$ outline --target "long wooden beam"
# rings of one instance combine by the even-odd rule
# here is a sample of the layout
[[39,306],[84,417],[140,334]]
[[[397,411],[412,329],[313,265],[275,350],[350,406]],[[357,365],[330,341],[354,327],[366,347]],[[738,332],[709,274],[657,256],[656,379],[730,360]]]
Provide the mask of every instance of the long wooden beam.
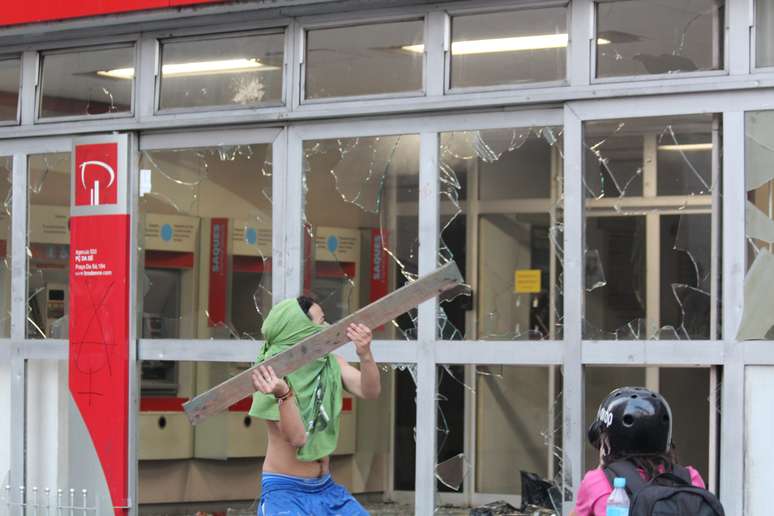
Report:
[[351,323],[359,323],[374,329],[387,323],[423,302],[459,287],[462,283],[462,278],[455,263],[451,262],[431,273],[398,289],[379,300],[355,312],[320,332],[303,340],[292,347],[242,372],[228,380],[195,397],[183,405],[185,411],[191,423],[195,425],[210,416],[225,410],[230,406],[255,392],[251,377],[253,370],[262,365],[272,366],[278,376],[282,377],[346,344],[349,340],[346,335],[346,330]]

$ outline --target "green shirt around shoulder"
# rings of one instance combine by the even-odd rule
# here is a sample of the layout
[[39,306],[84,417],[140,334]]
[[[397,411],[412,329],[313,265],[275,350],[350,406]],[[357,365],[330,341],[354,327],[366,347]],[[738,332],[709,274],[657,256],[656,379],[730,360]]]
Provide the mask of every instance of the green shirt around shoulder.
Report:
[[[297,458],[302,461],[315,461],[330,455],[337,446],[342,399],[341,370],[337,359],[329,354],[314,361],[289,374],[286,379],[289,385],[293,389],[295,401],[298,405],[307,433],[306,444],[297,451]],[[257,359],[259,363],[289,348],[304,339],[321,331],[324,327],[313,323],[300,307],[296,299],[287,299],[274,306],[266,317],[262,327],[265,343]],[[256,392],[253,396],[253,400],[249,415],[253,417],[271,421],[279,421],[279,410],[277,402],[273,395]]]

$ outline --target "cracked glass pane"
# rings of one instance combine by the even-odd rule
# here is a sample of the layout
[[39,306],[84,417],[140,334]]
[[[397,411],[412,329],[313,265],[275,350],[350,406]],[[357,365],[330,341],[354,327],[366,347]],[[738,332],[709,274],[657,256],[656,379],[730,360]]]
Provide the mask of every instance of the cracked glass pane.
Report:
[[140,274],[144,294],[141,324],[142,338],[187,338],[262,339],[260,329],[265,311],[271,306],[272,242],[272,184],[271,143],[145,151],[140,162],[140,195],[142,260]]
[[[9,156],[0,156],[0,198],[2,202],[0,209],[0,337],[10,337],[11,289],[11,259],[12,255],[11,244],[11,235],[12,221],[11,206],[13,159]],[[0,476],[4,472],[0,468]]]
[[306,32],[305,78],[305,98],[311,99],[418,91],[422,90],[423,78],[424,47],[423,42],[424,20],[395,21],[396,22],[313,29]]
[[771,134],[774,127],[774,111],[748,112],[746,118],[746,142],[745,146],[746,158],[745,178],[746,186],[745,227],[747,250],[747,275],[745,279],[744,307],[742,320],[737,338],[744,340],[774,340],[774,317],[770,308],[774,290],[774,217],[774,146],[774,139]]
[[[585,367],[585,398],[583,434],[594,419],[600,404],[613,389],[626,386],[643,386],[660,393],[669,403],[673,416],[673,427],[672,438],[680,463],[695,467],[711,489],[710,448],[718,444],[710,441],[716,433],[712,426],[718,424],[719,414],[712,414],[712,407],[717,404],[709,401],[713,391],[710,368],[674,368],[670,367],[654,368],[630,367]],[[599,451],[585,441],[584,471],[598,467],[600,460]]]
[[518,340],[555,339],[561,337],[561,272],[562,192],[561,188],[562,144],[560,128],[514,128],[442,133],[440,145],[440,184],[441,222],[440,262],[455,260],[470,286],[468,292],[442,303],[439,315],[439,337],[445,340],[465,339]]
[[680,2],[641,0],[596,2],[597,12],[596,77],[609,77],[654,74],[667,74],[707,70],[723,69],[723,37],[725,4],[724,0],[684,0]]
[[92,49],[70,50],[63,52],[46,52],[41,58],[41,85],[39,118],[100,115],[115,113],[126,113],[132,111],[132,95],[134,79],[134,63],[136,51],[133,45],[103,49]]
[[0,121],[15,121],[17,118],[19,103],[20,77],[21,71],[21,61],[18,57],[11,59],[0,59]]
[[560,404],[562,384],[559,368],[545,367],[503,366],[501,376],[479,375],[475,378],[476,392],[470,396],[475,396],[476,408],[473,420],[476,430],[476,492],[528,496],[533,493],[525,491],[525,473],[535,474],[537,478],[561,482],[561,429],[562,413]]
[[285,34],[281,32],[273,34],[256,34],[227,37],[191,38],[161,41],[161,67],[159,109],[166,109],[232,105],[281,104],[282,96]]
[[586,150],[584,179],[586,198],[586,294],[584,332],[585,338],[597,340],[688,339],[709,339],[718,332],[714,314],[717,309],[715,286],[720,276],[717,230],[720,226],[713,227],[713,210],[720,209],[712,199],[719,195],[720,153],[720,120],[712,115],[687,116],[591,122],[585,124],[584,146]]
[[28,158],[28,197],[29,201],[28,216],[27,257],[28,263],[27,338],[67,338],[69,329],[68,320],[69,306],[69,255],[70,239],[68,223],[70,212],[70,153],[31,154]]
[[556,7],[480,14],[454,16],[451,21],[452,44],[451,49],[451,88],[459,88],[562,80],[566,76],[567,32],[567,7]]
[[[439,492],[461,492],[466,481],[471,481],[470,491],[492,495],[521,496],[524,503],[551,510],[561,504],[562,461],[561,434],[562,413],[561,402],[562,380],[559,367],[445,365],[438,368],[437,399],[437,459],[436,474]],[[413,477],[404,485],[396,485],[396,489],[413,489]],[[476,458],[474,462],[467,460],[468,453]],[[466,451],[466,441],[475,449]],[[472,439],[465,432],[472,432],[476,439]],[[441,510],[440,500],[436,500],[436,506]]]
[[[303,290],[319,299],[329,321],[333,322],[376,300],[416,278],[418,242],[418,200],[419,138],[416,134],[309,141],[304,143],[305,173],[304,177],[305,199],[304,264]],[[377,339],[416,339],[416,310],[412,310],[374,332]]]

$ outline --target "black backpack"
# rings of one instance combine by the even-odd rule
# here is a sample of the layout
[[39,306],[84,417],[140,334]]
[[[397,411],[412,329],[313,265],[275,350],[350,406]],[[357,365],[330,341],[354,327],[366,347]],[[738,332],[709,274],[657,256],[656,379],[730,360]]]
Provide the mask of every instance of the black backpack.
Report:
[[626,479],[626,489],[631,501],[630,505],[629,516],[725,516],[723,508],[717,498],[709,491],[692,485],[689,470],[681,466],[674,466],[672,471],[660,474],[648,481],[643,479],[638,468],[632,462],[624,460],[611,464],[604,469],[605,473],[611,486],[615,477],[622,477]]

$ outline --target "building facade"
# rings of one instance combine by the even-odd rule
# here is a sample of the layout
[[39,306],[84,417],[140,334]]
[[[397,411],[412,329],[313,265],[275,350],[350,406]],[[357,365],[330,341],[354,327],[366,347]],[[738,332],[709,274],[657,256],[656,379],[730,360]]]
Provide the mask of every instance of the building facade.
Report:
[[[568,515],[584,471],[597,465],[584,433],[602,398],[617,385],[646,385],[663,393],[673,406],[675,441],[683,461],[695,465],[731,515],[764,515],[774,453],[768,442],[774,381],[773,319],[774,257],[774,3],[769,0],[487,0],[444,2],[388,0],[163,1],[81,2],[76,7],[38,0],[0,12],[0,251],[0,408],[9,416],[0,421],[0,514],[34,514],[46,508],[76,507],[86,514],[134,514],[247,505],[255,498],[266,435],[262,425],[246,416],[245,401],[193,428],[182,412],[182,403],[250,365],[262,347],[261,321],[273,302],[312,291],[333,321],[454,259],[468,284],[454,295],[423,304],[375,332],[374,352],[383,369],[383,394],[378,401],[343,400],[341,441],[331,464],[335,478],[368,501],[397,501],[426,516],[442,505],[466,507],[497,500],[522,503],[522,473],[535,473],[564,487],[556,505]],[[106,159],[99,145],[117,145]],[[353,348],[341,353],[356,363]]]

